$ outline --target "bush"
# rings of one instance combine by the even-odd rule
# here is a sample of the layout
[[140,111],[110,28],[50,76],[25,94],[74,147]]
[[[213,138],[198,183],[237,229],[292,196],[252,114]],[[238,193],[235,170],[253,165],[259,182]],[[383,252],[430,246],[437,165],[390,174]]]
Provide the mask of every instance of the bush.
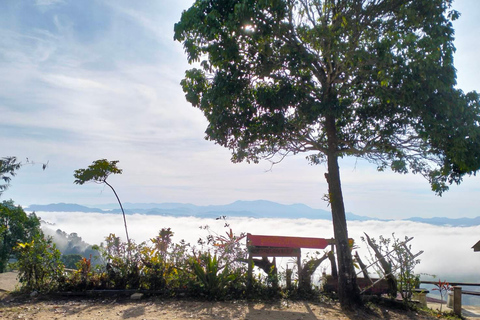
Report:
[[410,304],[412,300],[414,290],[419,284],[419,279],[420,275],[415,274],[414,270],[421,260],[415,257],[424,252],[422,251],[415,256],[413,256],[411,252],[412,246],[406,243],[412,239],[406,236],[404,240],[395,237],[394,232],[391,239],[380,236],[378,241],[366,235],[366,239],[362,237],[362,240],[371,246],[367,247],[371,255],[370,259],[372,263],[379,257],[370,252],[370,247],[379,251],[384,258],[383,264],[389,268],[380,269],[376,263],[372,266],[380,277],[386,274],[392,274],[395,278],[396,288],[401,295],[404,304]]
[[51,238],[44,238],[43,235],[36,235],[32,241],[23,243],[19,243],[15,249],[17,253],[18,259],[15,265],[19,272],[19,279],[23,290],[45,292],[51,291],[58,288],[59,284],[64,281],[64,266],[61,260],[61,254],[53,243]]
[[[82,291],[88,289],[116,289],[120,290],[129,289],[148,290],[152,293],[170,297],[175,296],[187,296],[212,300],[245,299],[243,298],[264,299],[285,297],[294,298],[307,297],[294,286],[285,290],[279,285],[272,285],[272,280],[267,276],[256,276],[252,279],[251,286],[247,287],[248,281],[247,277],[246,250],[245,246],[241,241],[244,235],[235,236],[230,228],[225,235],[212,234],[210,230],[206,241],[199,241],[200,250],[182,240],[178,243],[172,243],[173,233],[170,228],[165,228],[159,231],[158,236],[138,245],[131,241],[129,245],[113,234],[105,238],[105,242],[93,249],[100,251],[102,262],[95,267],[90,259],[84,258],[76,265],[77,271],[69,275],[64,284],[60,288],[61,290]],[[312,297],[318,294],[318,290],[309,290],[308,297]]]
[[107,288],[118,289],[138,289],[140,284],[141,252],[141,245],[137,246],[133,240],[128,243],[123,242],[115,234],[111,234],[105,238],[105,247],[102,243],[99,247],[92,248],[99,251],[103,259],[104,265],[98,267],[98,271],[106,273],[104,278],[106,282],[104,284]]
[[30,242],[36,236],[42,234],[40,227],[40,221],[34,213],[27,215],[21,206],[15,206],[13,200],[3,201],[0,205],[0,273],[6,270],[8,261],[15,253],[14,249],[18,242]]
[[218,299],[224,297],[227,287],[235,278],[235,273],[230,273],[228,266],[221,267],[215,254],[213,257],[210,253],[203,253],[196,259],[192,259],[192,263],[191,266],[196,276],[197,283],[200,287],[202,292],[208,297],[212,299]]

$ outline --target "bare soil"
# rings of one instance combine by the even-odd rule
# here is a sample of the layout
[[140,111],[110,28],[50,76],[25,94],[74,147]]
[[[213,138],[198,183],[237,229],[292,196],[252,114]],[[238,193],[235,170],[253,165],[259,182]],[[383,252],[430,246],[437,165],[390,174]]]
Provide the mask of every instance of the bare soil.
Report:
[[61,319],[171,319],[185,320],[196,319],[209,320],[234,319],[251,320],[309,320],[332,319],[439,319],[431,315],[382,306],[378,306],[355,312],[343,312],[338,303],[327,301],[323,302],[278,300],[270,302],[233,301],[227,302],[218,302],[183,300],[167,300],[156,297],[149,297],[138,300],[133,300],[129,297],[89,298],[57,296],[36,296],[12,294],[8,292],[15,289],[16,283],[16,274],[0,274],[0,319],[36,319],[40,320]]
[[226,302],[214,302],[182,300],[163,300],[156,298],[150,298],[142,300],[118,299],[64,299],[42,300],[38,298],[34,299],[20,300],[14,299],[10,301],[8,297],[0,302],[0,319],[37,319],[41,320],[52,319],[173,319],[185,320],[196,319],[210,320],[231,319],[292,320],[341,319],[438,319],[434,317],[401,310],[391,310],[384,308],[379,308],[373,311],[364,310],[356,312],[346,313],[341,310],[338,304],[308,302],[277,301],[270,303],[240,301]]

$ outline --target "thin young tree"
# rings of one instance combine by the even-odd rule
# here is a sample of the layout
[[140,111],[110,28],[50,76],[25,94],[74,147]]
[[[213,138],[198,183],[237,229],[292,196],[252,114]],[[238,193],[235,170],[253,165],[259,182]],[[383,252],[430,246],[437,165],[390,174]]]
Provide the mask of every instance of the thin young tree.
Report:
[[119,204],[122,211],[127,242],[130,248],[130,242],[127,225],[126,216],[121,202],[116,191],[115,190],[112,185],[107,182],[107,178],[112,174],[121,174],[123,170],[117,167],[118,160],[114,161],[109,161],[106,159],[95,160],[87,169],[79,169],[74,171],[74,175],[75,179],[74,183],[77,184],[82,185],[87,182],[92,181],[96,183],[105,184],[110,187],[114,194]]
[[251,162],[305,152],[311,163],[327,163],[328,198],[331,206],[338,261],[339,299],[343,308],[349,309],[361,304],[348,237],[338,159],[347,156],[361,157],[377,164],[380,171],[389,168],[396,172],[421,174],[428,179],[434,191],[440,194],[448,189],[448,184],[461,182],[464,175],[473,174],[480,168],[480,104],[477,92],[466,94],[456,88],[456,72],[453,64],[454,36],[452,21],[459,17],[459,13],[451,9],[451,0],[198,0],[182,14],[181,19],[175,26],[174,39],[183,43],[188,61],[198,67],[187,71],[182,84],[187,99],[193,106],[202,110],[209,123],[206,129],[206,138],[232,150],[232,162]]

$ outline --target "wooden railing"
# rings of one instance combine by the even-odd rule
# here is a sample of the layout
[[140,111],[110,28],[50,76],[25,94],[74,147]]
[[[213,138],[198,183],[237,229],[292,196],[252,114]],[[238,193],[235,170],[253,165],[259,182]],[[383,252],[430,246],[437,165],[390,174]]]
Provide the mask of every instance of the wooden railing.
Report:
[[[480,287],[480,283],[474,283],[454,282],[448,282],[452,287],[455,286],[459,286],[463,288],[463,287],[467,286],[475,286]],[[480,296],[480,292],[475,291],[471,291],[463,290],[462,288],[462,294],[478,296]],[[438,284],[438,281],[425,281],[421,280],[420,283],[427,284],[435,285]]]

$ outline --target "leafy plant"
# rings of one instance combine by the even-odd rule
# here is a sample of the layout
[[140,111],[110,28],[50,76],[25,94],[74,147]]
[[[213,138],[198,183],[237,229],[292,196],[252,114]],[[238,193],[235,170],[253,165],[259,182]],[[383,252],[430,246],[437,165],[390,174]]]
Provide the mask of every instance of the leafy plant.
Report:
[[[404,240],[401,240],[392,233],[392,238],[385,238],[381,234],[377,240],[366,235],[361,239],[370,245],[367,248],[370,254],[370,263],[378,259],[382,267],[382,271],[377,264],[372,265],[376,273],[381,277],[386,274],[392,274],[395,278],[396,288],[400,293],[405,304],[409,304],[413,296],[414,289],[418,287],[419,283],[419,275],[414,273],[415,266],[420,263],[420,259],[414,258],[411,252],[412,247],[411,244],[407,244],[408,237],[406,236]],[[375,248],[375,253],[372,253],[370,248]]]
[[405,244],[408,239],[407,235],[403,241],[402,241],[393,234],[392,234],[394,254],[393,257],[397,268],[396,275],[398,289],[402,297],[403,302],[406,304],[410,303],[415,289],[419,287],[420,283],[420,275],[414,273],[415,267],[420,263],[420,259],[414,258],[413,259],[411,251],[412,247],[411,244]]
[[60,283],[64,280],[64,266],[61,260],[61,254],[52,241],[51,237],[46,238],[37,233],[31,241],[18,244],[15,249],[17,252],[18,260],[15,265],[19,272],[19,280],[22,285],[22,289],[29,291],[50,291],[57,288]]
[[125,289],[138,288],[140,283],[141,254],[139,249],[142,245],[137,246],[133,241],[129,243],[122,242],[115,234],[111,234],[105,238],[105,244],[102,243],[100,246],[94,246],[94,249],[99,251],[103,260],[104,265],[99,267],[101,271],[106,273],[107,286],[118,289]]
[[[172,239],[173,233],[170,228],[163,228],[160,231],[158,236],[149,240],[153,245],[152,247],[144,245],[140,248],[142,265],[142,275],[141,284],[143,288],[154,290],[165,290],[171,285],[181,286],[186,284],[184,277],[185,272],[183,267],[185,267],[184,260],[182,259],[185,252],[179,253],[180,248],[177,246],[172,244]],[[176,260],[179,264],[175,263]]]
[[37,235],[42,234],[40,227],[40,220],[34,213],[27,215],[21,206],[15,206],[14,202],[12,200],[8,201],[3,201],[0,205],[0,273],[6,270],[8,261],[16,251],[14,249],[18,242],[27,242],[32,240]]
[[197,259],[193,259],[192,264],[192,268],[201,286],[209,298],[217,298],[222,296],[227,285],[227,284],[235,279],[235,275],[229,272],[228,266],[220,267],[216,255],[213,256],[209,253],[200,254],[200,255]]
[[[12,156],[0,158],[0,181],[4,181],[4,184],[0,184],[0,197],[5,190],[9,187],[11,179],[16,175],[16,171],[20,169],[25,163],[19,162],[16,157]],[[35,163],[27,158],[26,160],[26,164],[36,165]],[[42,163],[43,170],[47,169],[48,164],[48,160],[47,163]]]
[[0,159],[0,181],[2,181],[3,179],[4,184],[0,184],[0,197],[2,194],[8,187],[12,177],[16,175],[16,171],[22,166],[21,162],[18,162],[16,157],[4,157]]
[[231,268],[240,268],[244,266],[244,264],[240,262],[245,260],[247,256],[247,249],[244,241],[242,240],[246,237],[246,233],[243,232],[238,235],[234,233],[230,225],[227,221],[226,216],[216,217],[216,221],[220,221],[224,224],[223,227],[228,230],[223,234],[213,231],[211,227],[207,225],[200,228],[208,231],[207,242],[200,238],[198,243],[201,245],[213,245],[213,250],[215,254],[222,263],[229,266]]
[[439,291],[441,298],[440,313],[442,310],[442,309],[444,297],[446,297],[448,293],[452,288],[447,281],[443,281],[439,280],[435,285],[437,287],[431,290],[438,291]]

